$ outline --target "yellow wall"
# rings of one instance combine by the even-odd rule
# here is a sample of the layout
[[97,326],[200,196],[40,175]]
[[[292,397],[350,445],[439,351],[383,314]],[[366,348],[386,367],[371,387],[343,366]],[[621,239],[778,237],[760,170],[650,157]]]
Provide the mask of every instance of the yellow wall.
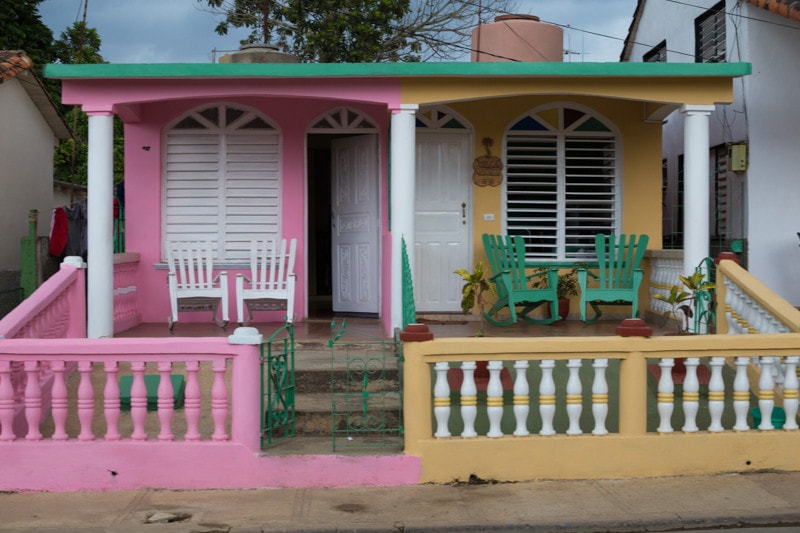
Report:
[[[642,337],[486,338],[442,338],[427,342],[404,343],[404,407],[405,453],[420,457],[422,466],[421,482],[443,483],[469,479],[470,475],[501,481],[525,481],[537,479],[586,479],[711,474],[726,472],[750,472],[762,469],[800,471],[800,454],[796,453],[800,430],[734,431],[730,428],[718,433],[705,430],[686,433],[677,428],[671,433],[647,433],[647,361],[682,354],[688,357],[748,357],[756,355],[784,356],[798,353],[799,334],[764,335],[715,335]],[[619,432],[600,436],[589,434],[544,436],[540,435],[487,437],[464,438],[456,435],[439,439],[433,436],[433,386],[435,379],[430,369],[435,363],[447,361],[456,366],[462,361],[501,360],[505,362],[527,360],[533,366],[543,359],[560,360],[573,358],[584,359],[606,358],[621,360],[618,397]],[[671,399],[675,410],[681,409],[681,397],[677,394]],[[458,416],[460,405],[450,404],[451,416]],[[535,384],[531,384],[530,395],[536,394]],[[590,395],[591,391],[583,390],[582,395]],[[529,418],[539,416],[532,411]]]
[[[661,123],[647,123],[643,119],[643,107],[641,102],[590,97],[519,96],[486,100],[474,100],[449,104],[451,108],[469,121],[474,130],[474,156],[484,155],[485,151],[482,140],[487,137],[493,139],[492,155],[503,157],[503,136],[508,127],[524,114],[534,108],[555,101],[567,104],[571,103],[590,108],[597,114],[612,122],[619,131],[622,140],[619,156],[623,162],[622,173],[622,231],[626,233],[649,234],[651,248],[661,248]],[[473,248],[475,252],[475,261],[485,261],[481,240],[482,233],[502,233],[503,186],[485,187],[473,186]],[[484,221],[484,214],[494,214],[494,221]],[[471,175],[463,178],[471,180]]]

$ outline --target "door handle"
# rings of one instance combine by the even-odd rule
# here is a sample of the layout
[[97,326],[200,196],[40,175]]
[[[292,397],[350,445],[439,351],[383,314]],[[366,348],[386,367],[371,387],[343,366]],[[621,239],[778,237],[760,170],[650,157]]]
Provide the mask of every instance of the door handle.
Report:
[[466,202],[462,202],[461,206],[462,210],[462,225],[466,225],[466,206],[467,206]]

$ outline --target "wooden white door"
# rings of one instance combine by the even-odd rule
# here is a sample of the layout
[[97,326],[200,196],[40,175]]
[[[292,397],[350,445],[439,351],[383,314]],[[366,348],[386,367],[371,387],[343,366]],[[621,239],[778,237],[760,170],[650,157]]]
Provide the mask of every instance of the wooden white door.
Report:
[[377,141],[375,135],[363,135],[334,140],[331,145],[332,159],[332,263],[333,293],[332,304],[334,312],[374,314],[379,313],[379,227]]
[[417,129],[416,168],[416,229],[414,287],[416,310],[424,312],[453,312],[460,311],[462,280],[452,272],[459,268],[472,270],[470,252],[470,227],[472,171],[469,145],[470,139],[469,133],[422,132]]

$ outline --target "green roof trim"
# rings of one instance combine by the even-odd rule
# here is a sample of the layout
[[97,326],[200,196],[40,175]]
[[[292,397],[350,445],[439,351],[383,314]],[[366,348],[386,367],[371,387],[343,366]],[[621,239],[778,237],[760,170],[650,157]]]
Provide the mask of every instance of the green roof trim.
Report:
[[230,78],[253,77],[443,77],[487,76],[496,77],[737,77],[749,75],[753,71],[750,63],[648,63],[642,62],[566,63],[544,62],[529,63],[517,62],[494,62],[484,63],[456,62],[444,63],[427,62],[423,63],[322,63],[268,64],[170,63],[150,64],[49,64],[45,66],[45,77],[61,79],[157,78]]

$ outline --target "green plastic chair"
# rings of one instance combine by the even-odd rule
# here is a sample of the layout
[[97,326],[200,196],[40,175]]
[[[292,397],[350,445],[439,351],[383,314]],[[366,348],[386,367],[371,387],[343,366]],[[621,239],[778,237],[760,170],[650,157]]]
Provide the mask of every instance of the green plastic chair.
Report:
[[[586,323],[593,323],[603,314],[599,305],[631,305],[633,318],[638,315],[638,293],[643,277],[643,271],[639,267],[647,247],[649,237],[645,235],[633,235],[627,236],[623,234],[615,235],[597,234],[595,238],[595,249],[599,268],[596,273],[584,268],[578,268],[578,279],[580,290],[580,320]],[[591,306],[596,316],[587,319],[587,306]],[[590,278],[597,282],[589,286]]]
[[[557,291],[558,273],[554,268],[527,274],[525,268],[525,244],[522,236],[509,236],[482,234],[484,248],[493,274],[490,280],[496,285],[498,300],[484,316],[493,325],[504,326],[516,323],[519,316],[528,322],[538,324],[549,324],[559,319]],[[543,304],[550,304],[550,316],[546,318],[532,318],[529,313]],[[531,279],[546,275],[547,287],[537,288],[532,287]],[[497,318],[498,312],[508,307],[510,317],[505,320]],[[517,307],[523,307],[518,313]]]

